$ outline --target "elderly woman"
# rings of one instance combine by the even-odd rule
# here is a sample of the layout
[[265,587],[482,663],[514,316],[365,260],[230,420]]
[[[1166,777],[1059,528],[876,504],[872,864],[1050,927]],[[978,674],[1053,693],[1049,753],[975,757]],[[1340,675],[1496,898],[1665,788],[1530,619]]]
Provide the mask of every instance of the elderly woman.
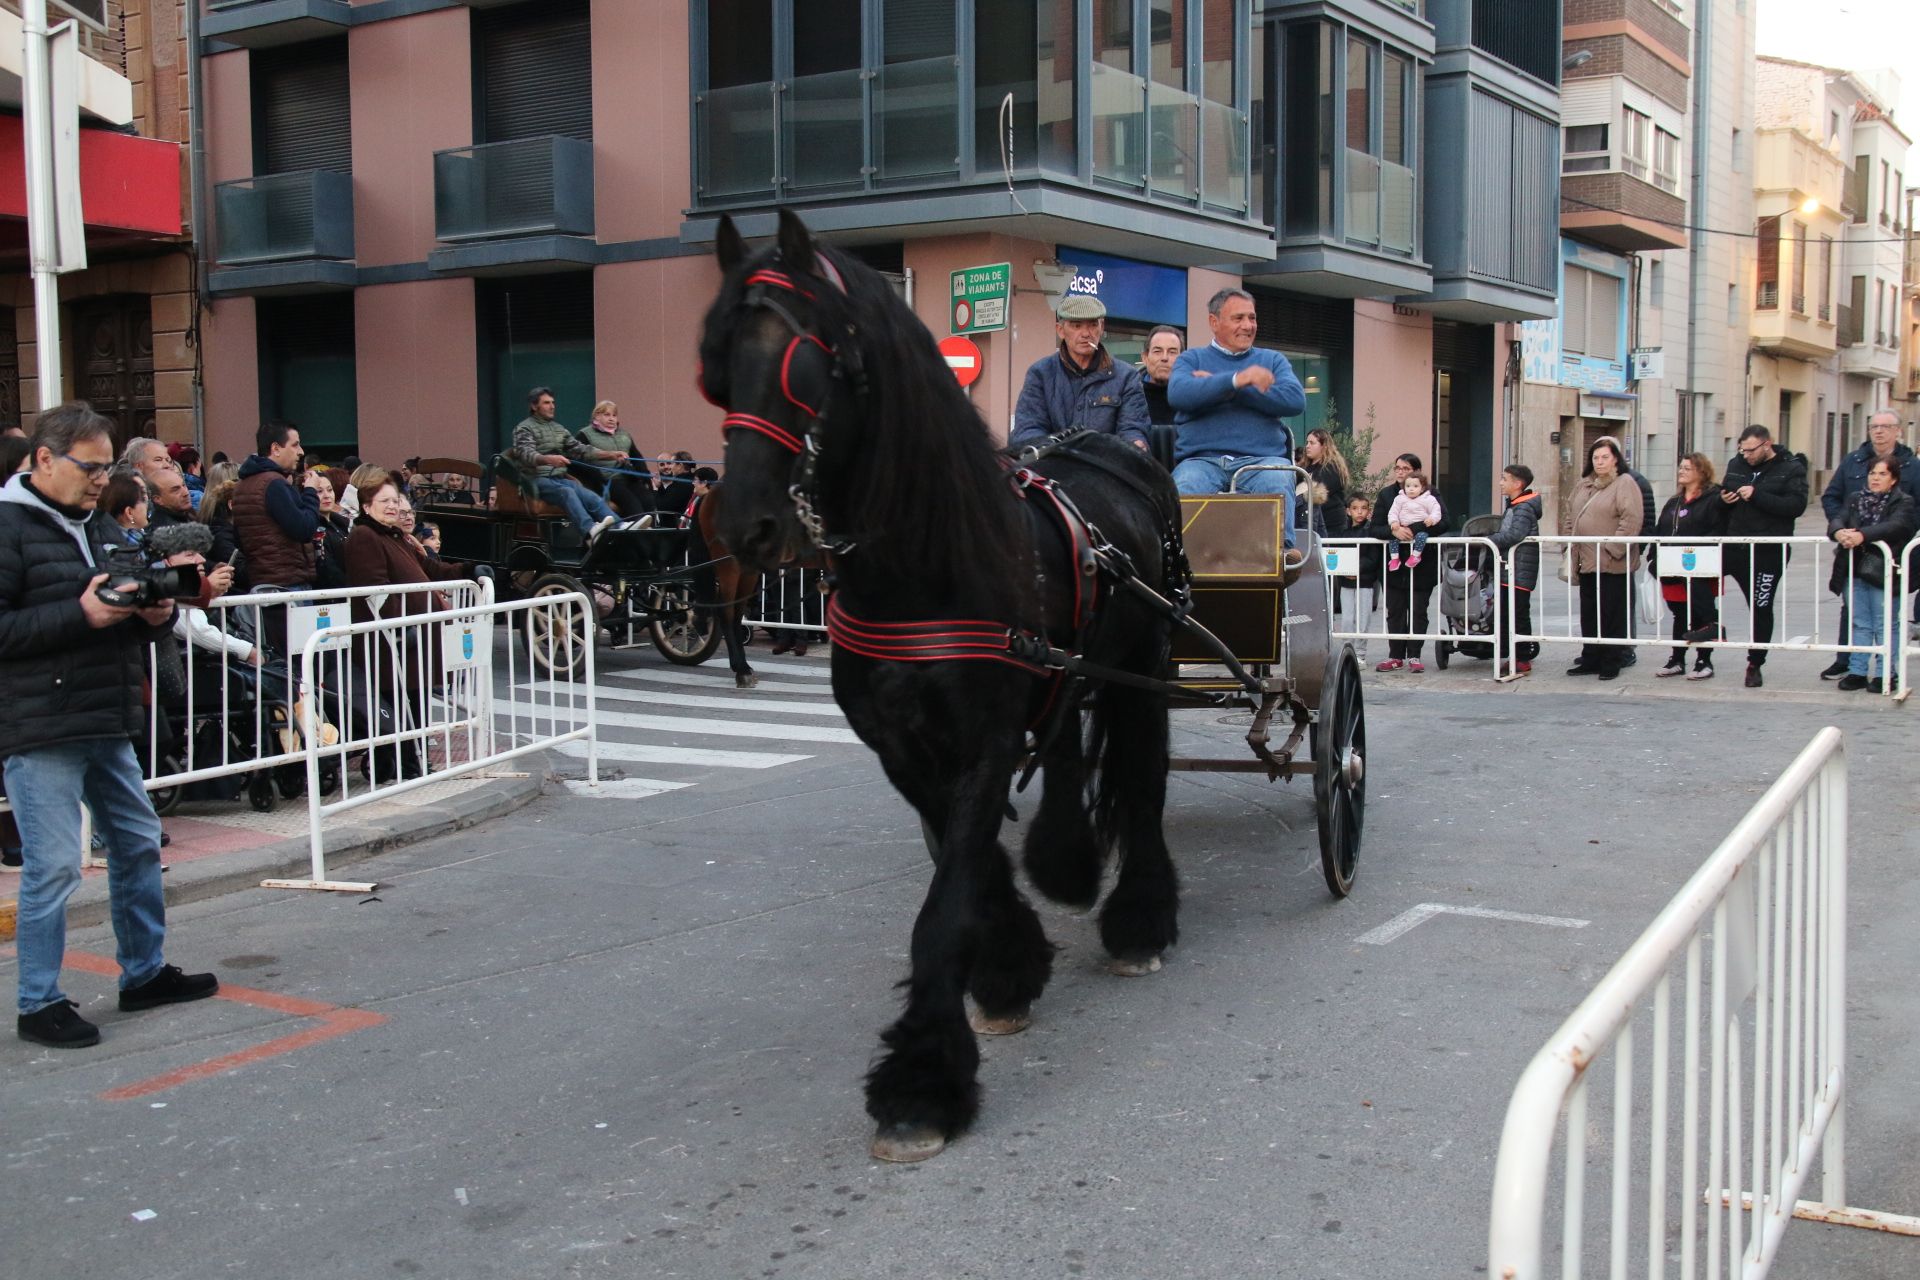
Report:
[[[1586,466],[1572,496],[1573,517],[1568,531],[1575,537],[1631,537],[1639,535],[1645,516],[1639,487],[1627,477],[1623,451],[1617,439],[1604,435],[1589,447]],[[1629,575],[1640,559],[1637,551],[1627,542],[1580,542],[1571,547],[1579,593],[1581,634],[1588,639],[1626,639],[1630,597]],[[1568,676],[1596,675],[1602,680],[1614,680],[1620,673],[1627,647],[1621,645],[1587,644]]]
[[1883,692],[1885,681],[1895,680],[1890,665],[1884,677],[1872,673],[1884,662],[1892,664],[1893,644],[1900,632],[1899,601],[1894,603],[1894,630],[1890,638],[1886,628],[1886,594],[1890,563],[1895,563],[1920,524],[1920,513],[1912,496],[1900,488],[1900,459],[1890,456],[1874,458],[1869,465],[1865,487],[1851,495],[1840,515],[1832,520],[1829,535],[1838,546],[1829,589],[1849,600],[1852,645],[1863,646],[1847,656],[1849,673],[1838,682],[1841,690]]
[[[404,527],[412,511],[394,478],[382,473],[358,489],[360,512],[345,546],[345,574],[348,587],[396,586],[467,578],[460,570],[428,557],[420,543]],[[437,678],[437,636],[421,638],[395,633],[376,633],[356,652],[371,683],[366,695],[356,695],[357,710],[373,708],[384,700],[390,708],[417,716],[422,689]],[[362,622],[428,613],[445,606],[444,597],[436,591],[354,597],[351,619]],[[404,742],[397,753],[389,747],[376,752],[369,768],[387,776],[416,777],[424,771],[414,742]]]

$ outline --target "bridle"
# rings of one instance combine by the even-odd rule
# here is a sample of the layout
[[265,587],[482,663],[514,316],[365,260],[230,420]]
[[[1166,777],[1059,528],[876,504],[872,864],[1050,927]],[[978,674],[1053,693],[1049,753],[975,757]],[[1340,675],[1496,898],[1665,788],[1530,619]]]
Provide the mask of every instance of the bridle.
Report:
[[[818,511],[818,488],[829,409],[843,388],[851,387],[856,398],[864,399],[866,382],[857,347],[849,341],[832,347],[799,319],[793,304],[797,297],[814,303],[816,296],[785,271],[763,266],[747,274],[741,310],[764,309],[778,316],[792,335],[780,360],[780,387],[785,399],[807,418],[802,437],[761,416],[729,410],[722,423],[723,438],[734,431],[752,431],[796,456],[788,492],[798,520],[814,547],[839,556],[854,550],[857,542],[847,535],[828,533]],[[824,279],[844,295],[846,287],[838,269],[823,255],[814,259]],[[806,378],[806,369],[796,370],[796,361],[815,362],[822,356],[829,361],[824,381]],[[852,339],[857,329],[848,323],[845,336]]]

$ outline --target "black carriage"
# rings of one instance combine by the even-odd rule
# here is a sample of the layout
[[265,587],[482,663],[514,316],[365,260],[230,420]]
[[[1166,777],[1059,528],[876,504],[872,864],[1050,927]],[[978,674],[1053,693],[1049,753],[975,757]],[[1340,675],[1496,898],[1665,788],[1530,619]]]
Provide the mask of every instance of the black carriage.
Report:
[[486,467],[461,459],[423,458],[416,467],[412,491],[420,517],[440,526],[444,558],[491,567],[501,600],[581,593],[594,602],[594,622],[574,612],[570,631],[545,611],[528,612],[526,624],[533,661],[556,675],[572,675],[585,662],[585,646],[604,637],[614,649],[650,642],[670,662],[686,666],[704,663],[723,641],[714,610],[696,605],[704,565],[689,556],[685,529],[612,527],[590,543],[568,522],[562,509],[524,496],[511,463],[503,455]]

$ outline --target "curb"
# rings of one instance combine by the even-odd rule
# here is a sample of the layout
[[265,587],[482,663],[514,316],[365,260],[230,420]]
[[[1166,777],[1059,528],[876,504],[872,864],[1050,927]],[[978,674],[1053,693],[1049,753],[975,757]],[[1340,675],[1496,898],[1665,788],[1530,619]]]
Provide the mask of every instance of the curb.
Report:
[[[394,848],[480,824],[524,806],[541,795],[546,768],[536,759],[535,770],[524,775],[490,780],[485,785],[439,803],[407,807],[409,812],[371,821],[329,826],[327,857],[329,871],[362,861]],[[299,877],[310,869],[310,845],[303,836],[248,850],[172,865],[163,880],[168,908],[258,887],[262,879]],[[84,880],[68,902],[68,928],[77,929],[105,923],[110,915],[106,876]],[[17,901],[0,898],[0,943],[14,940]]]

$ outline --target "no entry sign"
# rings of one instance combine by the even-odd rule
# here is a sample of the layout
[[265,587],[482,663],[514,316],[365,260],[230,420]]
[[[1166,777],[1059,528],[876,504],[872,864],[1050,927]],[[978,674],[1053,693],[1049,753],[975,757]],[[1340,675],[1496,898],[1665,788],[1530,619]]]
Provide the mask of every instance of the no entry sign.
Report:
[[961,387],[968,387],[978,379],[982,371],[983,363],[981,351],[975,343],[966,337],[953,336],[941,339],[938,347],[948,366],[954,373]]

